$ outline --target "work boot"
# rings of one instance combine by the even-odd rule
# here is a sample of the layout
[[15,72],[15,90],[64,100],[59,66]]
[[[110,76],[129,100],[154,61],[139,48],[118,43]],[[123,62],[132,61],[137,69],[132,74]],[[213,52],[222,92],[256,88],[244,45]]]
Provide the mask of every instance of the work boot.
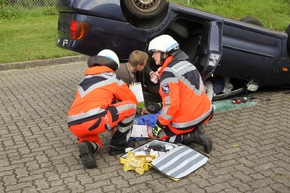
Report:
[[79,156],[80,156],[82,163],[84,167],[89,169],[96,168],[97,166],[96,161],[96,157],[95,157],[98,147],[97,145],[96,151],[93,145],[90,142],[86,141],[82,141],[78,146],[80,154]]
[[125,145],[121,146],[116,146],[110,145],[109,154],[109,155],[114,156],[119,154],[126,153],[125,150],[127,148],[132,147],[130,148],[135,148],[135,143],[132,141],[128,141]]
[[187,134],[183,135],[183,144],[185,144],[187,145],[191,143],[195,143],[203,146],[206,153],[210,153],[212,150],[212,142],[211,138],[206,135],[202,125],[198,125],[195,130]]

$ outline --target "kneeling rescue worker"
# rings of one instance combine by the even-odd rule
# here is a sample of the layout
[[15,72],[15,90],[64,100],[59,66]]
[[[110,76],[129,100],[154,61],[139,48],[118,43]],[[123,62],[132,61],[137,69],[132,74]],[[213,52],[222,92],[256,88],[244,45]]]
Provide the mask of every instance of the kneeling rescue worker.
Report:
[[194,143],[202,145],[206,153],[210,153],[212,149],[212,141],[205,133],[202,125],[208,122],[213,115],[213,105],[204,91],[204,84],[198,71],[194,65],[187,61],[188,57],[184,52],[180,50],[178,42],[168,35],[164,34],[153,39],[149,44],[148,51],[152,53],[152,57],[157,65],[162,66],[159,70],[160,86],[159,93],[162,99],[162,110],[158,117],[157,124],[150,130],[148,132],[150,136],[155,139],[165,140],[170,142],[187,144]]
[[102,143],[99,134],[111,129],[112,128],[117,127],[116,131],[112,133],[109,152],[110,155],[116,155],[125,152],[125,148],[130,147],[134,147],[134,143],[129,140],[138,102],[135,96],[124,82],[116,76],[115,71],[120,66],[118,57],[112,50],[104,49],[95,56],[90,57],[87,62],[89,68],[85,72],[85,76],[79,84],[76,92],[76,96],[74,101],[68,112],[68,125],[70,130],[78,139],[78,146],[82,163],[87,168],[97,168],[95,153],[102,147]]

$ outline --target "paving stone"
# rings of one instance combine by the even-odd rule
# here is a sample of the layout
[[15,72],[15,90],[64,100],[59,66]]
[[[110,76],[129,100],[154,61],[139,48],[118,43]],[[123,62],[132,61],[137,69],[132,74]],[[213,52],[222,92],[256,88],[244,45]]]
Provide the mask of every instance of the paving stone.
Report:
[[[83,168],[79,156],[76,137],[72,135],[66,125],[67,111],[73,101],[76,87],[83,75],[87,63],[83,61],[72,63],[65,63],[58,65],[50,65],[46,61],[42,67],[38,67],[34,64],[24,69],[7,70],[0,71],[0,126],[0,192],[46,192],[50,193],[57,192],[149,192],[255,192],[280,192],[285,193],[290,192],[290,119],[290,95],[283,90],[274,88],[262,89],[255,93],[249,93],[246,97],[255,97],[256,105],[217,113],[205,127],[206,131],[211,137],[214,143],[214,148],[210,155],[210,162],[195,172],[177,182],[173,181],[153,169],[140,175],[133,171],[124,172],[118,156],[109,156],[108,151],[110,136],[109,132],[101,135],[104,147],[96,156],[98,168],[90,170]],[[193,147],[202,151],[200,146],[194,145]]]

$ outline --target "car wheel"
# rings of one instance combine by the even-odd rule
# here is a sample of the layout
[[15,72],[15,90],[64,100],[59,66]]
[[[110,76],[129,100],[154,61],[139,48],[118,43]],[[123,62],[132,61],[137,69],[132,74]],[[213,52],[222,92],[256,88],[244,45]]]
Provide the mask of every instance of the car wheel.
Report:
[[165,0],[124,0],[124,4],[127,9],[132,15],[142,19],[149,19],[155,17],[162,12],[165,7],[166,7],[167,1]]
[[239,20],[245,23],[248,23],[254,25],[262,27],[264,27],[263,23],[258,19],[251,17],[246,17]]

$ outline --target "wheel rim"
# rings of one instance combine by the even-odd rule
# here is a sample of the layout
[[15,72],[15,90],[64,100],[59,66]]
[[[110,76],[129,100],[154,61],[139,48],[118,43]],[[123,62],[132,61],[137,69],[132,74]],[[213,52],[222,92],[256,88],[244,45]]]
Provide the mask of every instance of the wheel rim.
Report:
[[146,12],[151,12],[157,9],[160,4],[160,0],[132,0],[133,6],[138,10],[142,12],[148,13]]

